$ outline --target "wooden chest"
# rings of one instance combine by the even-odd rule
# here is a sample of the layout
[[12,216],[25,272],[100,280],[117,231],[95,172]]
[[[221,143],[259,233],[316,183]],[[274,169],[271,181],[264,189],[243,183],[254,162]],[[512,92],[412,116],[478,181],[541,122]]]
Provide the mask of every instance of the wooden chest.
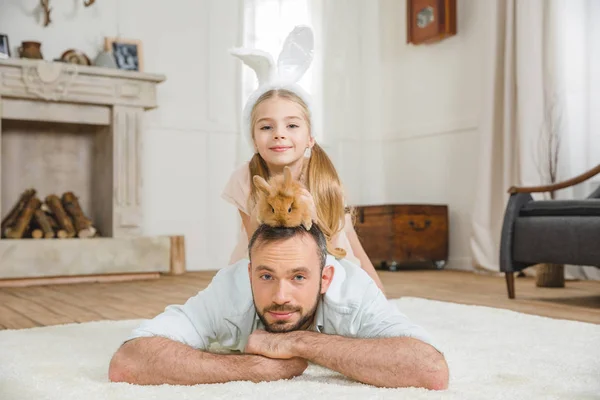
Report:
[[400,205],[355,206],[355,229],[366,253],[376,268],[396,270],[400,264],[423,262],[433,263],[439,270],[444,267],[448,258],[448,209],[446,205]]

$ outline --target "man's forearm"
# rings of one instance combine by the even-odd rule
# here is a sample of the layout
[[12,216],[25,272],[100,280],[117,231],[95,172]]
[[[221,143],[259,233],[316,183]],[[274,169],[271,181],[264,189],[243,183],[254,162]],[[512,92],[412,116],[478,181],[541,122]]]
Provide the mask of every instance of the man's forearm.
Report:
[[115,355],[111,361],[109,369],[109,379],[114,382],[125,382],[144,385],[165,384],[172,384],[189,385],[205,383],[219,383],[237,380],[248,380],[257,382],[265,380],[261,373],[261,363],[264,357],[253,355],[231,355],[213,354],[194,349],[184,344],[159,337],[140,338],[124,344]]
[[292,352],[296,356],[301,357],[318,364],[341,373],[360,382],[385,387],[422,387],[439,390],[446,388],[448,383],[448,370],[444,357],[434,348],[418,340],[406,337],[366,339],[357,339],[304,331],[306,332],[294,332]]

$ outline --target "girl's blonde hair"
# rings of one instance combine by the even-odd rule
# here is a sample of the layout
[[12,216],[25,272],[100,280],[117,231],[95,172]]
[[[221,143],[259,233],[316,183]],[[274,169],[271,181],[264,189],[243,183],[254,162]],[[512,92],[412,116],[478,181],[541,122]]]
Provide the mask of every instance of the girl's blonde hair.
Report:
[[[323,149],[316,142],[312,149],[310,159],[303,164],[302,182],[307,188],[313,197],[316,207],[319,226],[329,240],[344,228],[344,202],[342,186],[335,167]],[[271,98],[281,98],[293,101],[301,106],[304,117],[311,133],[310,114],[307,106],[302,99],[293,92],[283,89],[274,89],[265,93],[256,101],[251,114],[251,128],[252,136],[254,140],[254,128],[257,119],[256,110],[260,103]],[[249,164],[250,176],[259,175],[268,181],[270,174],[266,162],[257,151],[252,158]],[[251,192],[250,199],[256,205],[258,193],[251,179]]]

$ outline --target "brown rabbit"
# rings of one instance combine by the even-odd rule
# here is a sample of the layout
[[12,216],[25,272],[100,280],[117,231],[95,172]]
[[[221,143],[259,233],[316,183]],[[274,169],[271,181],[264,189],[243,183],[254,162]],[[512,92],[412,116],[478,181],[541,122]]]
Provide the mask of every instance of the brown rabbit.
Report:
[[292,179],[291,169],[285,166],[283,175],[271,177],[268,182],[261,177],[257,175],[253,177],[254,183],[259,191],[258,204],[258,222],[272,226],[285,227],[291,227],[303,225],[307,231],[312,227],[312,219],[309,205],[302,198],[303,187],[301,183]]
[[[270,178],[268,182],[263,178],[257,175],[253,176],[253,181],[257,188],[259,195],[257,204],[258,212],[258,222],[277,227],[293,227],[302,225],[306,230],[310,230],[313,224],[311,212],[308,202],[302,197],[305,190],[304,186],[298,181],[292,178],[291,169],[285,166],[283,175],[274,176]],[[330,254],[337,258],[342,258],[346,256],[346,250],[339,248],[332,248],[329,239],[327,241],[327,249]]]

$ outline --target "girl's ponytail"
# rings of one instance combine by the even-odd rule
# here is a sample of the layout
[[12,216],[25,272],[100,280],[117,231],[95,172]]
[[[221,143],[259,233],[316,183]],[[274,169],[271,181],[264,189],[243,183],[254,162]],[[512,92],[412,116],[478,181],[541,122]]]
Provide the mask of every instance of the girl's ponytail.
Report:
[[344,228],[345,216],[344,196],[341,183],[335,167],[326,153],[316,142],[311,151],[306,180],[306,185],[314,200],[321,229],[329,240]]

